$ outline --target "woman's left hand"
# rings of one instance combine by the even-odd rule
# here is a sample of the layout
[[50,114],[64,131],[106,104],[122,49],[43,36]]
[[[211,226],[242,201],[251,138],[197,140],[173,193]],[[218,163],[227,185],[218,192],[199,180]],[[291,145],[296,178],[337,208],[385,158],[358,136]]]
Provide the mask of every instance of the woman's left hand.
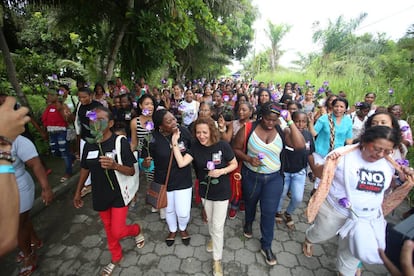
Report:
[[114,159],[106,156],[100,156],[99,159],[100,164],[103,169],[114,169],[116,165],[116,163]]
[[215,169],[210,171],[209,170],[208,176],[215,178],[217,178],[221,176],[222,174],[223,176],[223,169]]

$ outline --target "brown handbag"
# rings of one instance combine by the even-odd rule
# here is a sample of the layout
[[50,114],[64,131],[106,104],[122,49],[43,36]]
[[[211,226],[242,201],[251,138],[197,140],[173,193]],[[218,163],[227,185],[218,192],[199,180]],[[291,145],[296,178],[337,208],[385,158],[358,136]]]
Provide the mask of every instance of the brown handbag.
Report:
[[170,174],[172,164],[173,152],[174,151],[171,151],[170,158],[165,181],[165,184],[161,184],[154,181],[151,182],[149,187],[146,193],[146,203],[157,209],[159,209],[167,207],[168,202],[167,201],[167,186]]

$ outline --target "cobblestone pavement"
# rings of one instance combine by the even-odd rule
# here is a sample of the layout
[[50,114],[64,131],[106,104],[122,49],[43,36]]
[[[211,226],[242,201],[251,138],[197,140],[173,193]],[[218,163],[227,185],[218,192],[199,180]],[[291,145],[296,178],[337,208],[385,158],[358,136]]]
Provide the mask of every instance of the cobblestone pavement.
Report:
[[[44,247],[37,251],[39,268],[33,275],[98,275],[104,265],[110,261],[110,255],[107,249],[105,234],[97,212],[92,210],[91,194],[85,197],[85,206],[80,209],[75,209],[72,204],[73,191],[78,177],[77,174],[64,185],[56,188],[58,196],[53,204],[47,208],[42,208],[41,200],[36,201],[33,211],[34,215],[33,220],[35,228],[44,242]],[[223,265],[225,275],[316,275],[336,275],[335,266],[336,245],[334,239],[321,245],[314,245],[314,257],[308,258],[302,254],[302,243],[304,239],[304,233],[308,226],[303,214],[312,184],[308,184],[305,191],[305,200],[293,216],[297,231],[291,231],[283,224],[275,226],[275,239],[271,248],[276,256],[278,264],[272,267],[265,264],[264,258],[260,253],[260,231],[257,219],[253,226],[253,239],[244,239],[242,227],[244,213],[238,213],[235,220],[226,219]],[[212,255],[206,252],[205,246],[208,239],[208,229],[201,219],[201,208],[193,204],[188,231],[191,236],[190,246],[184,246],[178,236],[173,247],[167,247],[164,241],[168,232],[165,220],[161,220],[158,213],[152,213],[150,207],[144,203],[145,182],[141,182],[138,209],[129,212],[128,222],[137,222],[141,225],[146,240],[145,247],[141,249],[136,248],[133,238],[127,238],[121,242],[124,254],[122,262],[114,271],[114,275],[212,275]],[[0,275],[18,275],[19,265],[15,262],[16,250],[7,255],[0,263]],[[387,275],[385,268],[381,265],[364,266],[363,275]],[[407,210],[408,206],[406,202],[388,219],[394,222],[398,221],[403,211]]]

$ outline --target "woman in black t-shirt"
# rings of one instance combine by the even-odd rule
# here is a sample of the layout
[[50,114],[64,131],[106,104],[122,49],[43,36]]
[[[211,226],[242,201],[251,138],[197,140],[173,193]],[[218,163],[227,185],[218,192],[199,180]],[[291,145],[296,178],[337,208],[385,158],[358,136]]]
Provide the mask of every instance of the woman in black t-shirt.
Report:
[[194,131],[196,139],[192,144],[190,151],[184,154],[180,151],[179,140],[182,135],[180,131],[176,131],[172,137],[173,150],[175,159],[179,167],[183,167],[188,165],[193,161],[197,176],[200,181],[200,193],[207,218],[211,239],[208,243],[206,248],[208,252],[213,252],[213,275],[223,275],[221,263],[223,249],[224,233],[224,227],[230,195],[231,195],[229,173],[237,168],[237,162],[232,149],[227,142],[220,140],[220,136],[214,120],[210,118],[200,118],[195,121],[194,127]]
[[[181,236],[184,245],[189,245],[190,237],[187,231],[187,225],[190,219],[192,191],[192,181],[191,166],[188,164],[180,168],[173,157],[171,165],[171,169],[167,185],[167,199],[168,203],[165,213],[165,217],[169,231],[166,241],[167,246],[171,246],[174,244],[176,235],[178,230]],[[162,109],[155,112],[153,117],[154,127],[153,136],[149,146],[150,156],[144,147],[141,155],[145,158],[142,164],[146,168],[150,167],[150,160],[154,159],[154,181],[158,183],[165,183],[166,179],[172,146],[171,137],[173,133],[178,130],[183,134],[178,143],[180,149],[184,154],[188,151],[191,145],[191,135],[186,128],[177,125],[177,121],[173,114],[165,109]],[[160,214],[163,212],[161,208]]]
[[114,268],[122,260],[122,249],[120,243],[121,239],[131,236],[135,237],[136,247],[143,248],[145,240],[141,230],[139,224],[126,225],[126,219],[128,208],[125,204],[121,194],[120,188],[115,174],[115,170],[126,175],[135,175],[135,171],[133,165],[137,161],[130,149],[129,144],[125,138],[121,139],[121,157],[123,165],[118,164],[117,160],[118,156],[112,157],[107,156],[108,153],[114,154],[116,137],[109,129],[115,124],[110,110],[102,106],[95,108],[92,112],[96,113],[96,120],[101,121],[108,121],[107,126],[103,131],[103,136],[99,143],[90,144],[86,144],[82,155],[80,176],[73,201],[75,207],[79,208],[83,206],[83,201],[81,198],[81,190],[90,172],[91,175],[92,195],[93,209],[98,211],[104,226],[107,237],[109,250],[112,256],[111,261],[108,265],[103,268],[101,275],[111,275]]

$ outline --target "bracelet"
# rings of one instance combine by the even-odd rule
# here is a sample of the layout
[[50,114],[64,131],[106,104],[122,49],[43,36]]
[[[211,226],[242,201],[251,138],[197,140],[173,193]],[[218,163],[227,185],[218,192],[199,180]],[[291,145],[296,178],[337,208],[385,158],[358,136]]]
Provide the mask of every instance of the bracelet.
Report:
[[177,144],[173,144],[173,147],[177,147],[178,145]]
[[9,139],[3,136],[0,136],[0,145],[12,145],[13,141],[12,141]]
[[291,120],[287,122],[287,125],[290,126],[295,123],[293,122],[295,121]]
[[0,160],[4,160],[12,163],[16,160],[15,159],[11,154],[11,152],[7,151],[1,151],[0,149]]
[[13,165],[9,164],[11,165],[0,165],[0,174],[11,174],[15,173],[15,169],[14,169]]

